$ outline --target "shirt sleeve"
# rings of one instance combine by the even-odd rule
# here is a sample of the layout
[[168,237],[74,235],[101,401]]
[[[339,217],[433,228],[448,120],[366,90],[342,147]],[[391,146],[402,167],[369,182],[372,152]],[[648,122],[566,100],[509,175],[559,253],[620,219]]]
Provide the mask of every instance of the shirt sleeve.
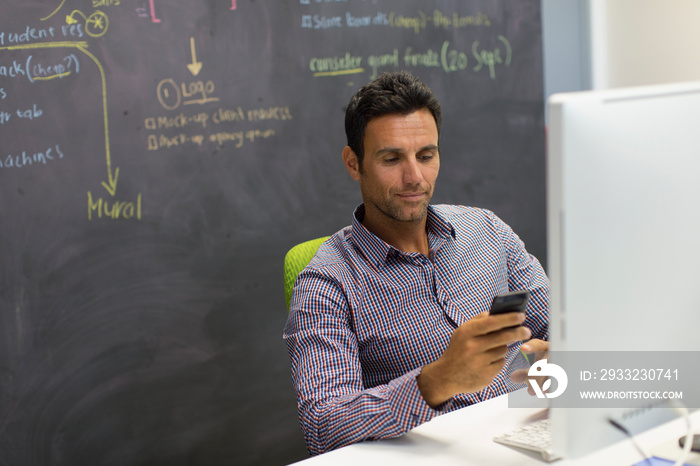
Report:
[[300,421],[309,453],[315,454],[364,440],[372,440],[399,436],[416,426],[429,420],[441,413],[429,407],[420,394],[416,380],[421,368],[410,371],[386,384],[368,388],[364,387],[357,340],[352,330],[347,302],[341,286],[336,280],[316,270],[307,268],[297,279],[284,335],[291,361],[293,381],[297,395]]
[[548,326],[549,316],[549,281],[539,260],[528,253],[523,242],[513,230],[493,213],[491,213],[494,225],[506,250],[508,274],[508,285],[510,291],[526,289],[530,290],[530,300],[528,305],[527,316],[524,326],[528,327],[532,333],[532,338],[548,340],[549,336]]

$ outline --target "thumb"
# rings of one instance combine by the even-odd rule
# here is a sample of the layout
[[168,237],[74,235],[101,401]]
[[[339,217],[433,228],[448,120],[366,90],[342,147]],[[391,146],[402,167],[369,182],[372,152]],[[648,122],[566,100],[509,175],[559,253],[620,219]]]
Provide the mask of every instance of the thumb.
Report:
[[531,339],[524,343],[521,347],[522,351],[527,353],[536,352],[545,352],[549,350],[549,342],[537,339]]

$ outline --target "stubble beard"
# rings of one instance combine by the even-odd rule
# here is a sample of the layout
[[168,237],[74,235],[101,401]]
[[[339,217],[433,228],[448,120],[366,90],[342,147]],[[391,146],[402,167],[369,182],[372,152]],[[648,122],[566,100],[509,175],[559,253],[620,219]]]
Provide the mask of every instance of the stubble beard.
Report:
[[421,221],[426,217],[428,208],[431,198],[432,197],[428,194],[426,198],[422,200],[418,212],[406,214],[399,204],[391,201],[382,203],[382,205],[372,202],[375,208],[387,217],[395,221],[412,223]]

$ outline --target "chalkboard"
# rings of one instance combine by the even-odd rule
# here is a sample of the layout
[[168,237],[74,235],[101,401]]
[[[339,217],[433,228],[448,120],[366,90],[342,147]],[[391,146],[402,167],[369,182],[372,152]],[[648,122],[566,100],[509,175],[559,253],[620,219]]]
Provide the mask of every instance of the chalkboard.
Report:
[[544,141],[540,4],[534,0],[267,0],[220,0],[177,2],[158,0],[5,0],[0,17],[0,398],[0,465],[162,465],[286,464],[307,456],[298,422],[287,354],[281,335],[286,316],[281,264],[286,250],[302,241],[332,233],[348,224],[361,194],[342,166],[344,108],[352,94],[380,71],[408,69],[430,85],[443,105],[442,166],[434,201],[489,207],[515,228],[531,252],[545,262]]

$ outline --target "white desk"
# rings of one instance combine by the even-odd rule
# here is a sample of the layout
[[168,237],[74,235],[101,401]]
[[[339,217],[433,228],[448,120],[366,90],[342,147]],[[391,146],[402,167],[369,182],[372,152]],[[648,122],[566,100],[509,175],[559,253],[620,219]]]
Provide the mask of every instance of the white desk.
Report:
[[[467,408],[440,416],[412,430],[400,438],[355,444],[295,463],[300,466],[328,466],[414,465],[505,466],[548,465],[539,456],[492,442],[493,437],[545,416],[543,410],[523,408],[508,408],[506,395]],[[625,440],[576,460],[559,460],[550,464],[554,466],[586,466],[631,465],[643,460],[630,440]],[[681,418],[648,431],[637,436],[638,441],[648,450],[666,441],[685,435],[686,424]],[[697,433],[700,426],[700,411],[693,413],[693,424]]]

